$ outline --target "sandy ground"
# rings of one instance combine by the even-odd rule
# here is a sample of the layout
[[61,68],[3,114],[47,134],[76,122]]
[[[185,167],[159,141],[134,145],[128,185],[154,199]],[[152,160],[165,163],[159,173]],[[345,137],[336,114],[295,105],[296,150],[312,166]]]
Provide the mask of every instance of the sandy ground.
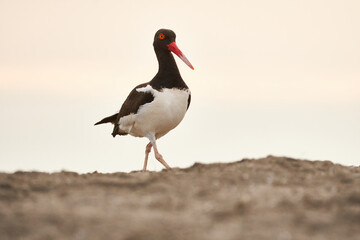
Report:
[[337,165],[327,161],[309,161],[270,156],[262,159],[245,159],[238,162],[223,164],[196,164],[189,168],[158,172],[140,172],[105,174],[94,173],[82,174],[63,172],[50,174],[38,172],[17,172],[13,174],[0,173],[0,240],[24,239],[28,240],[59,239],[107,239],[124,239],[128,240],[143,239],[186,239],[190,240],[197,239],[250,239],[293,240],[298,239],[351,240],[360,239],[360,168]]

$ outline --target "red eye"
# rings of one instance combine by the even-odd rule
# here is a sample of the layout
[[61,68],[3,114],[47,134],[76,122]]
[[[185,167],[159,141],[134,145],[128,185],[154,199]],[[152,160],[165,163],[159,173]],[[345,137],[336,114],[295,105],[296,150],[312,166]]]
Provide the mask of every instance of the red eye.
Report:
[[163,40],[165,37],[166,36],[162,33],[159,34],[159,39]]

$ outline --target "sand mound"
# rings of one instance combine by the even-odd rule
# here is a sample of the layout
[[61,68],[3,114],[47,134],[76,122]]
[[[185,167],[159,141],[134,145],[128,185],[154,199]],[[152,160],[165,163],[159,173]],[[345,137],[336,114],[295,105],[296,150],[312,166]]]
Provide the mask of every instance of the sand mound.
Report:
[[50,174],[38,172],[17,172],[13,174],[0,173],[0,240],[25,239],[37,240],[48,239],[107,239],[157,239],[192,239],[257,239],[286,240],[305,239],[318,240],[360,239],[360,168],[337,165],[327,161],[309,161],[270,156],[266,158],[255,160],[245,159],[239,162],[219,164],[198,164],[186,169],[174,169],[170,171],[103,174],[95,173],[81,175],[73,172],[63,172]]

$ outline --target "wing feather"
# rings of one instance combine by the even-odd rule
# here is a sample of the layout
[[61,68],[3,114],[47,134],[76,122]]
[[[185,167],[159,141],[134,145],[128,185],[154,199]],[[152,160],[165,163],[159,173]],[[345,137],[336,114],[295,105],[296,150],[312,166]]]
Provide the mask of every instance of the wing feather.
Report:
[[122,135],[127,135],[124,131],[119,128],[119,122],[121,118],[127,116],[131,114],[136,114],[141,106],[154,100],[154,96],[151,92],[143,91],[137,91],[138,88],[142,88],[147,86],[150,83],[144,83],[135,87],[130,93],[127,98],[124,102],[117,116],[114,126],[113,132],[112,134],[114,138],[117,134]]

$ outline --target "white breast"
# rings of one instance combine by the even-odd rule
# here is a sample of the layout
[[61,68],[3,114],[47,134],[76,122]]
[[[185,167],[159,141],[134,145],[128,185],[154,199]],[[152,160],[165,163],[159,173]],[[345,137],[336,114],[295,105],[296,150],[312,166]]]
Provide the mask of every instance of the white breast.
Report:
[[142,137],[150,135],[154,135],[157,139],[161,137],[177,126],[183,119],[187,110],[188,100],[190,94],[190,90],[168,89],[163,89],[161,92],[154,89],[149,85],[145,86],[147,87],[136,89],[140,92],[150,92],[154,95],[154,99],[152,102],[145,104],[139,108],[138,112],[127,117],[120,119],[120,128],[126,131],[133,136]]

